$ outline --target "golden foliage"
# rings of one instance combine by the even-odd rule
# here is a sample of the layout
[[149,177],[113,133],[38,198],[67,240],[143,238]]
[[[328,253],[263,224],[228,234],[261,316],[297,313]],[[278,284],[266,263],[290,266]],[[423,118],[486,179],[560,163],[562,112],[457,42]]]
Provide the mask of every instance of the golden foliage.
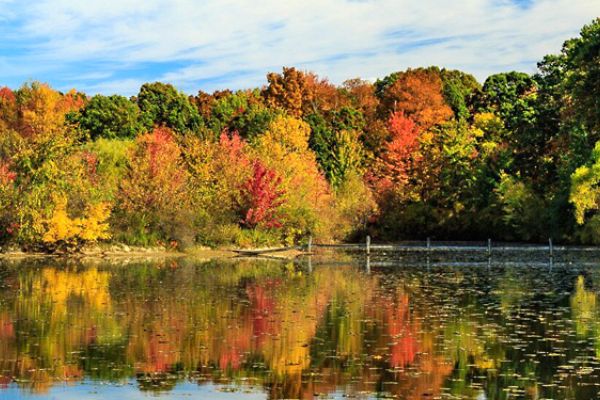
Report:
[[326,215],[332,204],[332,198],[329,186],[317,165],[315,155],[308,147],[308,141],[310,130],[306,123],[293,117],[281,116],[272,122],[267,132],[258,139],[255,148],[258,156],[267,166],[275,171],[282,179],[281,187],[286,192],[285,199],[285,205],[282,210],[286,217],[284,224],[290,236],[304,235],[310,232],[321,232],[325,238],[330,234],[322,230],[328,222],[323,220],[322,216]]
[[302,152],[308,150],[308,142],[310,134],[310,126],[305,122],[297,118],[286,116],[279,116],[269,124],[269,128],[259,140],[262,142],[274,144],[282,149],[273,149],[279,152]]
[[66,113],[81,108],[84,102],[84,97],[73,90],[64,95],[54,90],[47,84],[35,82],[28,86],[21,88],[20,116],[21,114],[19,130],[24,136],[36,141],[49,139],[58,132],[64,131]]
[[106,222],[110,215],[110,208],[108,203],[99,203],[88,206],[85,218],[80,219],[81,227],[80,238],[85,241],[95,241],[99,239],[107,239],[110,237],[109,230],[109,226]]
[[268,87],[263,91],[263,95],[269,107],[286,109],[293,116],[301,116],[303,112],[303,104],[312,101],[312,93],[308,89],[306,76],[303,72],[299,71],[292,67],[289,68],[283,67],[283,74],[270,73],[266,76],[269,83]]
[[42,222],[45,231],[42,237],[43,242],[50,244],[64,243],[69,244],[76,244],[80,242],[84,242],[95,241],[101,239],[107,239],[111,236],[108,232],[110,226],[106,222],[110,215],[109,205],[105,203],[92,204],[87,207],[84,216],[80,218],[72,218],[68,215],[67,208],[67,199],[59,197],[57,198],[55,207],[52,216],[48,219]]

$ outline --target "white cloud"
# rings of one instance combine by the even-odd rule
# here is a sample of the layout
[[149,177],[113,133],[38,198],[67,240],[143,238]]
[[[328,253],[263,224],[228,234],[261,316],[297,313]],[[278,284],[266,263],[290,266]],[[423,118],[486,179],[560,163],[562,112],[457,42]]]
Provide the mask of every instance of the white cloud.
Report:
[[[483,79],[490,73],[513,69],[533,71],[537,60],[547,53],[558,52],[563,41],[577,34],[581,26],[600,14],[600,2],[596,0],[532,0],[525,8],[510,0],[457,0],[450,2],[439,0],[381,0],[359,1],[335,0],[206,0],[202,1],[184,0],[167,1],[151,0],[42,0],[19,4],[0,0],[0,11],[8,7],[11,34],[19,36],[19,44],[26,52],[6,51],[0,67],[10,70],[9,76],[30,78],[29,73],[41,80],[58,81],[60,85],[72,86],[56,76],[75,76],[72,81],[87,91],[135,93],[137,83],[153,80],[169,81],[189,92],[227,87],[242,88],[263,84],[266,72],[279,69],[286,64],[310,69],[338,83],[350,77],[379,77],[406,67],[437,65],[463,69]],[[88,65],[97,65],[97,70],[90,70]]]

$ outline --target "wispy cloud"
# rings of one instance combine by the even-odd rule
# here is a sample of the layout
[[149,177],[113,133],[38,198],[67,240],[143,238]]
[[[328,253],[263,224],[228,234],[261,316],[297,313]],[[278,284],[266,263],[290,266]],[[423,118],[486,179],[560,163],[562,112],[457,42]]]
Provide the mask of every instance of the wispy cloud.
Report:
[[135,94],[141,82],[158,80],[171,82],[189,93],[220,88],[244,88],[263,85],[265,74],[287,64],[310,69],[338,83],[352,77],[374,78],[408,67],[435,65],[464,69],[483,79],[491,73],[513,69],[533,72],[536,62],[545,54],[558,51],[564,40],[577,34],[581,26],[600,14],[600,2],[596,0],[459,0],[450,3],[440,0],[302,0],[205,0],[201,2],[190,0],[42,0],[26,2],[0,0],[0,33],[4,39],[0,47],[0,83],[14,86],[33,78],[49,82],[62,90],[75,86],[88,92]]

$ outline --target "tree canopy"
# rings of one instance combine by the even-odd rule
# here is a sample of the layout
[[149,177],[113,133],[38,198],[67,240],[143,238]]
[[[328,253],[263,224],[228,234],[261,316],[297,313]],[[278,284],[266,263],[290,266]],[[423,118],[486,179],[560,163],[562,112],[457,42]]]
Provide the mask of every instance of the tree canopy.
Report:
[[297,242],[312,234],[327,240],[342,240],[365,233],[384,240],[413,239],[427,236],[451,239],[547,240],[548,236],[571,243],[600,243],[600,18],[583,27],[578,37],[567,40],[557,53],[543,57],[535,74],[513,71],[492,74],[481,84],[468,72],[430,66],[393,72],[373,82],[354,77],[338,85],[312,72],[290,67],[267,74],[265,87],[233,91],[198,92],[190,97],[168,83],[144,83],[135,97],[97,95],[90,97],[75,90],[62,93],[41,82],[29,82],[18,88],[0,87],[0,242],[53,250],[76,247],[99,240],[115,240],[141,244],[164,243],[218,245],[235,243],[242,246]]

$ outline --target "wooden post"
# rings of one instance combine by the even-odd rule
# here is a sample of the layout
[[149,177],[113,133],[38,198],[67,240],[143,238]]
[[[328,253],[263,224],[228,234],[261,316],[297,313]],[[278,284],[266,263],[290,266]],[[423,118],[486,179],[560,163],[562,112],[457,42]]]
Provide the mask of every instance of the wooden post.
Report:
[[550,257],[553,257],[553,247],[552,238],[549,238],[549,249]]
[[311,234],[308,238],[307,251],[309,253],[313,252],[312,251],[312,236]]
[[368,256],[370,253],[370,249],[371,239],[369,235],[367,235],[366,238],[366,252]]
[[429,253],[431,250],[431,241],[429,237],[427,237],[427,252]]
[[492,243],[491,238],[488,238],[488,257],[491,257],[492,245]]

